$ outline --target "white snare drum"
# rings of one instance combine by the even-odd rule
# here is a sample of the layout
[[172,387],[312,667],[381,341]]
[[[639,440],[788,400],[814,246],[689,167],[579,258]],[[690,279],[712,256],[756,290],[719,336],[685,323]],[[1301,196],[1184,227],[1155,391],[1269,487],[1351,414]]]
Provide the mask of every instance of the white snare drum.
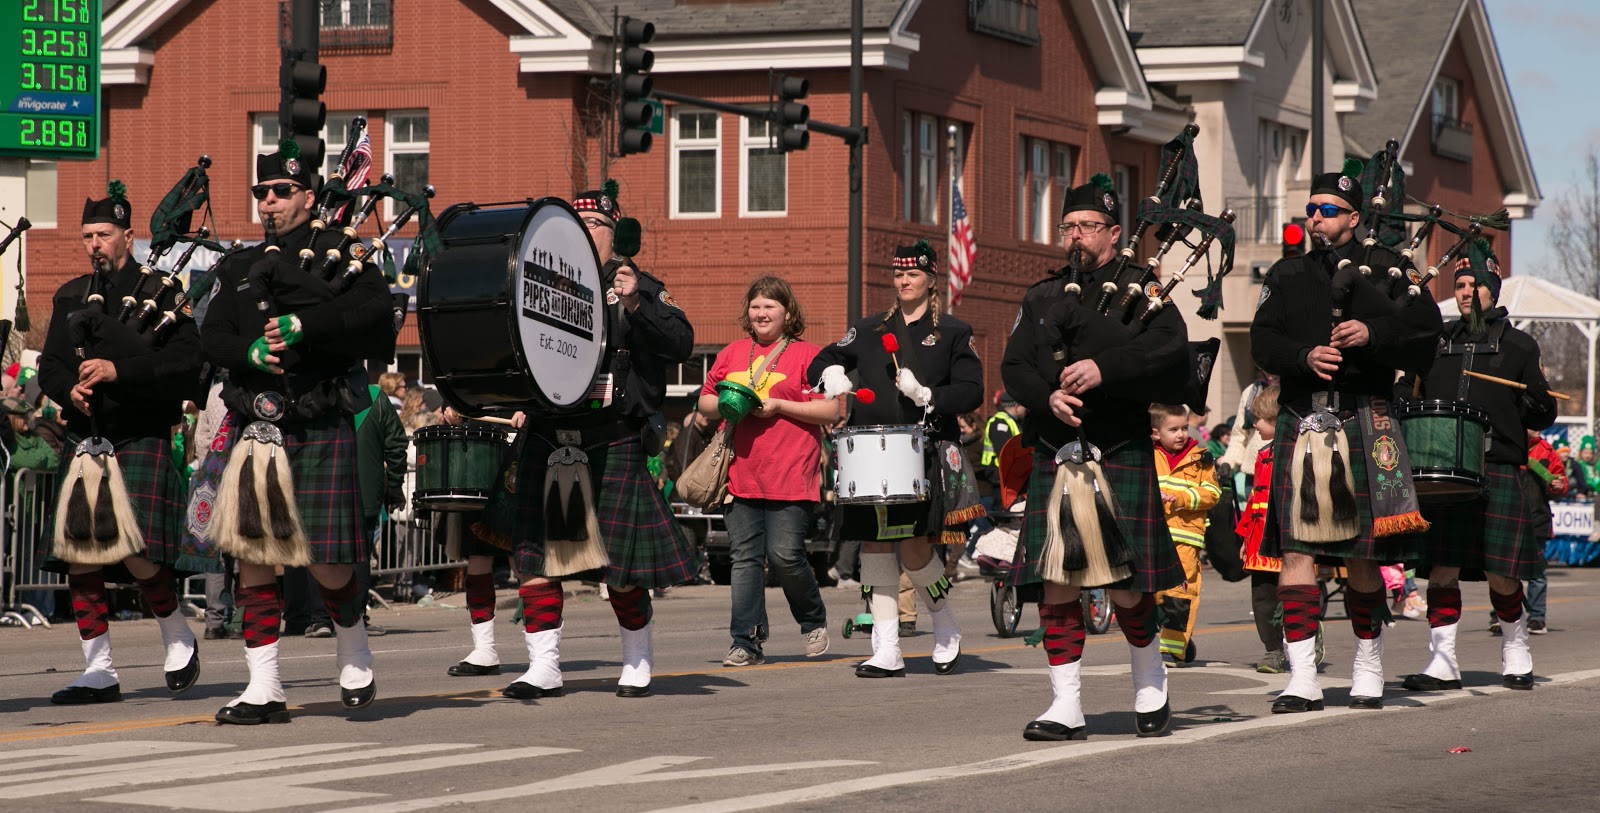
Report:
[[833,434],[836,502],[840,504],[893,504],[921,502],[929,499],[930,490],[925,454],[928,442],[923,427],[916,425],[846,427]]

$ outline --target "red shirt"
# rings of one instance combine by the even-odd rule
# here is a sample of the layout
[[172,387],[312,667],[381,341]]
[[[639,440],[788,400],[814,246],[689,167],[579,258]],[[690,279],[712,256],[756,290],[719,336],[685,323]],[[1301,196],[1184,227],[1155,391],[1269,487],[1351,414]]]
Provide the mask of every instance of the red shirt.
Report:
[[[751,415],[743,419],[736,427],[733,436],[735,455],[729,471],[729,494],[740,498],[814,503],[820,499],[820,427],[785,416],[764,418]],[[805,372],[821,348],[806,341],[792,341],[777,359],[775,367],[768,371],[780,342],[754,347],[754,375],[750,370],[752,339],[735,341],[719,352],[706,378],[701,394],[716,394],[715,385],[726,378],[752,387],[764,399],[769,397],[793,401],[809,401],[822,396],[806,392]]]

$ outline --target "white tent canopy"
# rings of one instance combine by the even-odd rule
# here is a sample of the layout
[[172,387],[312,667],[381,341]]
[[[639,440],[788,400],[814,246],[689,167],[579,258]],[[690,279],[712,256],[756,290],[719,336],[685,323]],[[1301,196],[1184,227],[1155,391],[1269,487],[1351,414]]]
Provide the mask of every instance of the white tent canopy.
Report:
[[[1588,362],[1586,369],[1584,412],[1582,416],[1562,416],[1557,423],[1580,424],[1587,432],[1593,427],[1596,413],[1596,393],[1595,368],[1597,345],[1600,341],[1600,301],[1544,279],[1530,276],[1516,276],[1504,281],[1498,304],[1507,308],[1514,326],[1524,330],[1533,322],[1564,323],[1573,325],[1588,341]],[[1446,322],[1459,317],[1454,299],[1446,299],[1438,304]]]

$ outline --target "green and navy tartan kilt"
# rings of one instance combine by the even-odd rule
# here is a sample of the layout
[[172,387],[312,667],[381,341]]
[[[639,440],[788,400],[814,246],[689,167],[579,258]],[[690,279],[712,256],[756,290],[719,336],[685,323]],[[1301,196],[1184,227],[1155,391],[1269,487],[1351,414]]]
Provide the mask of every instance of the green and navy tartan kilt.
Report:
[[[127,440],[117,444],[115,454],[146,545],[143,556],[153,562],[183,573],[220,572],[222,567],[220,560],[185,554],[182,544],[184,514],[187,500],[185,483],[173,462],[167,440],[159,436]],[[45,532],[37,542],[38,554],[44,562],[43,569],[50,572],[66,572],[68,563],[50,555],[53,544],[49,530],[54,527],[54,512],[61,507],[58,500],[60,484],[64,482],[73,458],[71,451],[82,438],[68,437],[56,475],[54,501]],[[132,577],[123,577],[118,565],[106,573],[112,581],[127,582]]]
[[[1148,442],[1131,441],[1123,443],[1103,455],[1102,466],[1116,502],[1118,524],[1134,555],[1130,578],[1108,587],[1152,594],[1183,584],[1185,576],[1166,522],[1158,487],[1153,449]],[[1011,567],[1012,577],[1019,584],[1043,583],[1039,565],[1048,532],[1048,508],[1056,472],[1055,452],[1041,442],[1034,450],[1034,467],[1027,488],[1027,507],[1022,523],[1017,556]]]
[[1485,572],[1522,580],[1535,577],[1544,570],[1542,541],[1535,539],[1522,483],[1523,471],[1519,466],[1489,462],[1486,467],[1487,500],[1432,507],[1424,501],[1423,514],[1433,527],[1423,535],[1417,570],[1418,576],[1425,577],[1432,566],[1437,565],[1462,568],[1461,579],[1481,581]]
[[368,545],[363,529],[354,428],[350,417],[333,413],[306,424],[281,426],[293,477],[296,502],[307,541],[311,561],[316,564],[353,564],[367,561]]
[[1386,564],[1410,561],[1415,557],[1418,536],[1414,534],[1375,539],[1373,533],[1372,503],[1367,471],[1368,458],[1358,421],[1348,420],[1342,428],[1349,445],[1349,455],[1344,461],[1352,475],[1358,512],[1358,534],[1354,539],[1330,543],[1306,543],[1293,539],[1291,509],[1294,497],[1292,466],[1301,464],[1293,456],[1299,420],[1286,408],[1279,414],[1273,446],[1273,479],[1261,549],[1263,555],[1279,557],[1285,552],[1300,553],[1317,556],[1322,563],[1340,565],[1343,559],[1364,559]]
[[[562,577],[578,580],[597,580],[613,587],[663,588],[692,582],[699,569],[698,554],[647,470],[643,444],[637,433],[632,433],[612,442],[582,448],[588,458],[599,528],[610,563],[601,571]],[[544,553],[544,482],[549,456],[556,447],[547,439],[529,432],[518,466],[513,539],[513,560],[521,578],[543,575]]]

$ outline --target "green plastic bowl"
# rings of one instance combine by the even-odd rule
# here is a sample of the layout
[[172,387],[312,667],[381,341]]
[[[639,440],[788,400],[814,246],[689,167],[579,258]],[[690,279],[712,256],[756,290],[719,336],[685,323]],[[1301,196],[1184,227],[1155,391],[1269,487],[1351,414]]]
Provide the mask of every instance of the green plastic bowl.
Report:
[[718,395],[718,410],[720,415],[731,424],[736,424],[760,405],[761,399],[753,389],[740,383],[724,380],[715,385]]

